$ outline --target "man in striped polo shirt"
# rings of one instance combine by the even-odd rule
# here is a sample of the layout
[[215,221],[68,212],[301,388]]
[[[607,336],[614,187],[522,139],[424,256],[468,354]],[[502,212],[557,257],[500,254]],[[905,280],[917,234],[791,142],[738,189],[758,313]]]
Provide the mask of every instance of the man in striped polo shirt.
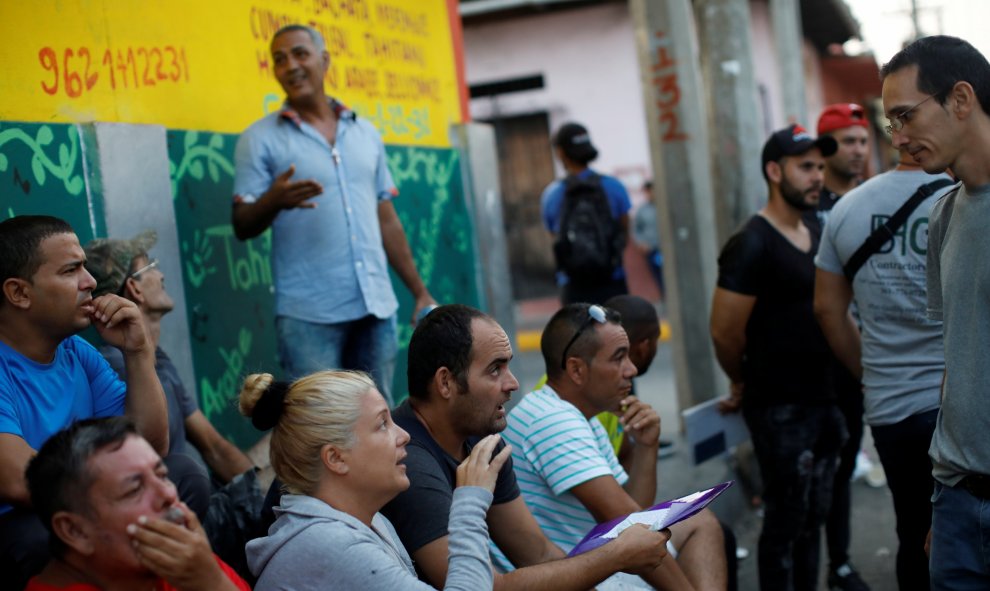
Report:
[[[630,394],[636,368],[629,357],[629,341],[616,312],[598,305],[571,304],[556,312],[543,332],[541,346],[549,379],[546,386],[527,395],[510,413],[503,437],[510,445],[521,494],[546,536],[566,551],[572,549],[595,524],[641,510],[655,503],[660,418],[651,407]],[[670,528],[677,561],[665,560],[659,568],[642,577],[643,581],[621,575],[598,587],[604,589],[613,582],[626,588],[637,584],[666,589],[726,589],[726,569],[721,528],[712,514],[707,511]],[[607,434],[595,415],[605,411],[622,411],[621,423],[633,442],[629,473],[619,464]]]

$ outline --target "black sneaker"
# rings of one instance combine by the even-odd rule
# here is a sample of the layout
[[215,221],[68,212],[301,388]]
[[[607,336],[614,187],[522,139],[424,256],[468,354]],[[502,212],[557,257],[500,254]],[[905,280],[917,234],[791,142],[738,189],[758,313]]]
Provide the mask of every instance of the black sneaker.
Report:
[[830,572],[828,576],[828,586],[831,591],[870,591],[869,587],[848,562],[835,570]]

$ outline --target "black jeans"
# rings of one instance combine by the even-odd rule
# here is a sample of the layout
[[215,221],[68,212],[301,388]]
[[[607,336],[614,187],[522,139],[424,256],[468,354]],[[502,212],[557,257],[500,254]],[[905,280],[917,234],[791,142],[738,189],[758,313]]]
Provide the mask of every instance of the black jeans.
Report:
[[832,502],[825,524],[827,545],[830,567],[833,571],[849,561],[851,494],[851,478],[855,468],[864,430],[863,420],[864,406],[861,384],[847,369],[836,360],[833,374],[838,407],[844,417],[849,436],[839,455],[839,462],[833,486]]
[[798,591],[813,590],[817,587],[821,527],[829,510],[838,454],[847,437],[844,420],[835,404],[815,406],[786,404],[760,408],[743,408],[743,414],[750,432],[763,480],[764,521],[758,548],[760,591]]
[[929,590],[929,561],[924,552],[924,543],[932,521],[932,498],[934,483],[928,451],[936,423],[938,410],[934,409],[910,417],[893,425],[871,426],[871,430],[893,499],[899,545],[896,561],[897,578],[900,589]]

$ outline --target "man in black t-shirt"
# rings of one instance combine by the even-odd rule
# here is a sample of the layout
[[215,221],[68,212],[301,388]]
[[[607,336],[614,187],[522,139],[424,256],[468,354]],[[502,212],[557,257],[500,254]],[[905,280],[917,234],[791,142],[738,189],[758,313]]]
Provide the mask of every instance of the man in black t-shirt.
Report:
[[814,259],[820,238],[816,226],[808,227],[801,216],[817,206],[826,158],[836,151],[836,141],[827,135],[814,140],[801,126],[793,125],[773,133],[763,148],[762,161],[769,192],[768,204],[727,241],[719,258],[719,276],[711,313],[711,333],[718,361],[731,381],[731,394],[721,405],[723,412],[742,411],[751,435],[764,483],[764,523],[759,542],[759,573],[761,590],[817,588],[820,529],[829,506],[838,450],[846,436],[844,421],[836,406],[830,381],[828,345],[813,315]]
[[[507,366],[513,354],[509,339],[495,320],[476,309],[456,304],[438,307],[420,321],[410,341],[408,353],[409,398],[393,412],[393,420],[410,434],[405,463],[411,486],[386,505],[381,512],[391,521],[423,580],[442,589],[447,576],[449,515],[457,468],[480,438],[506,429],[506,404],[519,384]],[[518,569],[506,574],[496,574],[496,587],[563,591],[589,589],[618,571],[640,574],[657,567],[665,554],[664,543],[670,536],[641,531],[623,532],[616,541],[570,559],[545,536],[520,495],[510,458],[501,469],[487,517],[490,538]],[[499,442],[495,454],[506,444]]]

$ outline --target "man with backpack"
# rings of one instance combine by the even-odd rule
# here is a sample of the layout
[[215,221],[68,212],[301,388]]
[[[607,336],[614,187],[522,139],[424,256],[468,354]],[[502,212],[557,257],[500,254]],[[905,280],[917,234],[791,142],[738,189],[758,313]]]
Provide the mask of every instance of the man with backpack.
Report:
[[[892,493],[900,545],[897,556],[897,575],[900,589],[928,589],[929,571],[924,551],[925,538],[931,525],[931,498],[934,485],[928,451],[936,423],[944,363],[941,321],[926,318],[926,262],[929,213],[937,197],[952,184],[948,176],[927,174],[903,149],[897,168],[869,180],[840,199],[827,222],[817,256],[814,305],[816,316],[835,355],[864,386],[866,417]],[[849,304],[855,301],[860,328],[849,314]]]
[[628,232],[631,203],[626,189],[617,178],[596,173],[588,165],[599,155],[585,126],[571,122],[559,128],[552,139],[556,155],[566,172],[566,178],[552,182],[545,190],[541,198],[542,217],[546,227],[554,236],[554,252],[557,268],[557,282],[561,287],[562,304],[581,302],[602,304],[611,297],[628,293],[622,259]]

